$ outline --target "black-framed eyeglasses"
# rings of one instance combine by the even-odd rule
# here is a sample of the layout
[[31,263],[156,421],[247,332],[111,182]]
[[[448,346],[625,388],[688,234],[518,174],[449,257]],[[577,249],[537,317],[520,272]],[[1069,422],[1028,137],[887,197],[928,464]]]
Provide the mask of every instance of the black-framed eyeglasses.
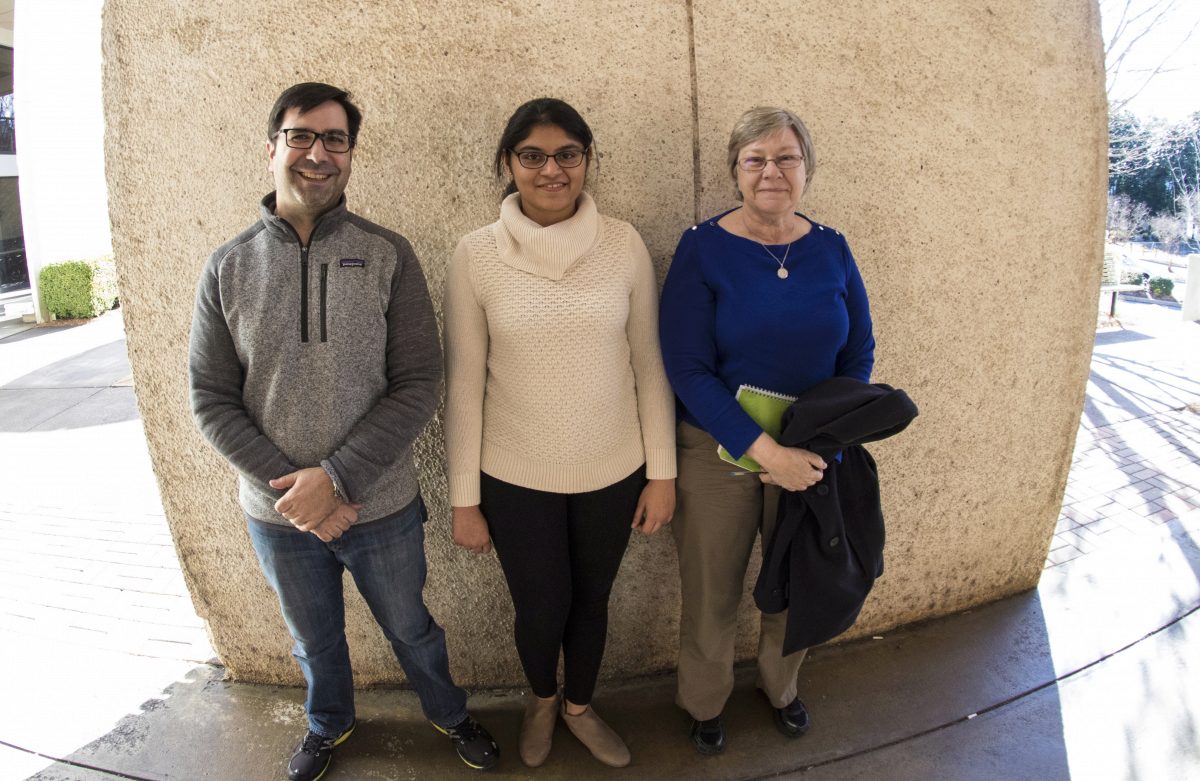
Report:
[[341,131],[329,131],[323,133],[304,128],[289,128],[278,131],[276,135],[284,134],[287,147],[299,149],[311,149],[318,139],[320,139],[326,151],[333,153],[343,153],[349,151],[353,144],[354,137]]
[[759,156],[749,156],[740,160],[739,165],[744,171],[755,172],[764,170],[768,163],[774,162],[779,169],[790,169],[797,168],[804,163],[804,155],[792,155],[788,154],[770,158]]
[[564,149],[551,155],[539,150],[533,149],[518,150],[509,148],[510,152],[515,155],[521,166],[528,169],[541,169],[552,156],[560,168],[572,168],[577,167],[584,162],[587,154],[587,149],[575,148]]

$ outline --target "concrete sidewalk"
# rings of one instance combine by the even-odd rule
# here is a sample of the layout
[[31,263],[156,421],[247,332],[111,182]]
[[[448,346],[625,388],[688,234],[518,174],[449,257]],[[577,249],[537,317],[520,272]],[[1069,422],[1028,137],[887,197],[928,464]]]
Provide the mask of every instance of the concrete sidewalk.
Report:
[[[631,745],[635,764],[620,772],[601,767],[560,725],[548,764],[531,772],[515,752],[522,704],[520,691],[474,692],[471,706],[501,742],[503,777],[580,779],[621,774],[626,778],[1001,779],[1200,779],[1200,616],[1200,405],[1200,325],[1179,323],[1165,307],[1122,300],[1126,329],[1099,334],[1065,505],[1038,590],[953,617],[896,631],[878,639],[815,649],[802,669],[801,692],[813,715],[813,730],[793,742],[777,734],[747,670],[726,713],[730,746],[723,757],[701,759],[685,741],[688,720],[673,704],[673,679],[667,675],[602,685],[595,704]],[[0,724],[0,779],[281,779],[287,755],[305,726],[300,689],[225,683],[186,595],[157,497],[127,376],[118,316],[73,329],[37,329],[0,340],[0,560],[0,652],[11,674]],[[410,691],[376,688],[359,694],[359,731],[338,753],[328,779],[387,779],[468,777],[444,739],[424,723]]]

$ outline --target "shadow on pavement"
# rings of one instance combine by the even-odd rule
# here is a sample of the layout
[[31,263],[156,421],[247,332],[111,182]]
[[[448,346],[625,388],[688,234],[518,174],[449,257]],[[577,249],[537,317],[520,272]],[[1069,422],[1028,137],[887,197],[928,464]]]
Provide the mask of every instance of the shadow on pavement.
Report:
[[1147,340],[1153,340],[1152,336],[1140,333],[1130,330],[1113,330],[1096,333],[1095,342],[1096,346],[1105,346],[1130,342],[1135,342]]
[[131,371],[124,337],[64,358],[30,372],[1,386],[5,389],[30,389],[80,387],[107,387],[129,375]]
[[66,331],[80,327],[76,325],[65,325],[61,326],[37,326],[21,329],[11,335],[0,337],[0,341],[2,341],[6,344],[10,344]]
[[1083,410],[1083,422],[1085,426],[1095,429],[1123,421],[1183,408],[1200,400],[1200,381],[1152,365],[1117,357],[1096,355],[1093,359],[1088,381],[1089,387]]
[[131,372],[126,350],[126,344],[123,338],[62,359],[17,378],[0,387],[0,432],[17,432],[74,429],[133,420],[139,416],[133,391],[127,381]]

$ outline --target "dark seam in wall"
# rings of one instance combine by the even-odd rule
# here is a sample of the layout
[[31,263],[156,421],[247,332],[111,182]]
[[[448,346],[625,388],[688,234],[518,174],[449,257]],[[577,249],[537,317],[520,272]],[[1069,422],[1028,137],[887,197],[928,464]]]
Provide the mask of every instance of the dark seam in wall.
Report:
[[698,223],[701,219],[700,206],[701,180],[700,176],[701,166],[700,160],[699,137],[698,85],[695,46],[695,27],[693,7],[693,0],[686,0],[688,24],[689,62],[690,67],[693,149],[694,222]]

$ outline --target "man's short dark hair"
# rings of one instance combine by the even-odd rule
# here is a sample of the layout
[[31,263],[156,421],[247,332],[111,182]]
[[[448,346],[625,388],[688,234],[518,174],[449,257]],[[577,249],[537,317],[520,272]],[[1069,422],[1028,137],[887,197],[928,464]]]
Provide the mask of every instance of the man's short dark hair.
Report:
[[344,108],[348,121],[348,129],[352,144],[356,143],[358,133],[362,119],[362,113],[350,100],[351,96],[349,92],[325,83],[305,82],[290,87],[281,94],[271,109],[268,125],[268,140],[272,142],[280,129],[285,115],[289,109],[296,108],[301,113],[305,113],[329,101],[335,101]]

